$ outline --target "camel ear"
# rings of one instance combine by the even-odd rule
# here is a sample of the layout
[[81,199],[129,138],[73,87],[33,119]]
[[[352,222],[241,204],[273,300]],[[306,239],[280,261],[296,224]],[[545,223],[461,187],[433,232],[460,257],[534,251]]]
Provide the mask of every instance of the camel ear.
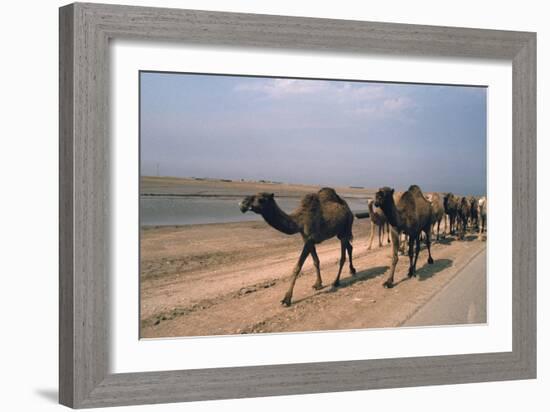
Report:
[[394,189],[391,189],[391,193],[393,196],[394,192]]
[[268,196],[269,198],[273,199],[274,197],[274,193],[269,193]]

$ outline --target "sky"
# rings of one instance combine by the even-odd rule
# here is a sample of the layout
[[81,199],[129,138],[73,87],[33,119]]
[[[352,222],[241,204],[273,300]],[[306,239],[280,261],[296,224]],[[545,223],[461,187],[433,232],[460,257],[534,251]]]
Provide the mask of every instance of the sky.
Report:
[[140,76],[140,105],[141,175],[153,176],[201,177],[254,180],[266,180],[327,186],[361,186],[375,189],[386,185],[402,191],[415,183],[425,191],[432,191],[479,195],[486,193],[486,88],[477,87],[341,81],[168,73],[142,72]]

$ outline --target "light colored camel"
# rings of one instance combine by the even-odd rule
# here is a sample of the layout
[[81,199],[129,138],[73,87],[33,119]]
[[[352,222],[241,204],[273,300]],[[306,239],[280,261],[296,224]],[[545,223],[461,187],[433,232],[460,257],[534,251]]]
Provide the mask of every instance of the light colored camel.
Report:
[[481,197],[478,202],[478,208],[479,230],[479,237],[481,237],[482,233],[486,232],[487,218],[487,198],[485,197]]
[[389,225],[383,211],[378,207],[374,206],[374,200],[370,199],[368,202],[368,207],[371,224],[371,234],[368,248],[366,249],[371,250],[376,228],[378,229],[378,235],[379,247],[382,247],[383,237],[384,239],[384,233],[387,232],[387,242],[390,243]]
[[[433,235],[436,224],[437,226],[436,240],[440,240],[440,227],[441,221],[445,216],[445,211],[442,197],[437,193],[430,193],[426,195],[426,199],[431,203],[432,209],[432,233]],[[446,229],[446,218],[445,221],[445,226],[444,230],[443,235],[445,235]]]
[[308,194],[303,197],[299,206],[296,210],[289,214],[280,209],[275,201],[273,193],[260,193],[246,197],[238,204],[242,213],[250,211],[261,215],[268,224],[277,230],[289,235],[300,233],[303,239],[304,245],[300,256],[292,274],[289,288],[281,302],[283,305],[290,306],[294,287],[297,278],[307,257],[311,255],[315,266],[317,279],[312,288],[319,289],[323,288],[320,270],[320,262],[314,245],[336,236],[341,242],[341,253],[338,273],[334,282],[334,286],[338,286],[343,266],[346,260],[346,250],[348,254],[350,273],[354,275],[356,271],[353,266],[352,257],[352,226],[354,217],[347,203],[331,188],[324,188],[315,193]]

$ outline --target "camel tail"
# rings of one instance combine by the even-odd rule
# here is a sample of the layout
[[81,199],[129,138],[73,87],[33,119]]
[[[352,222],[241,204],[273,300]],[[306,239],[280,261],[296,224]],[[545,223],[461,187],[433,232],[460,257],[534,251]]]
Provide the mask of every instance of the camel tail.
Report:
[[355,213],[355,217],[359,219],[369,218],[370,217],[370,213],[368,212],[358,212],[360,213]]

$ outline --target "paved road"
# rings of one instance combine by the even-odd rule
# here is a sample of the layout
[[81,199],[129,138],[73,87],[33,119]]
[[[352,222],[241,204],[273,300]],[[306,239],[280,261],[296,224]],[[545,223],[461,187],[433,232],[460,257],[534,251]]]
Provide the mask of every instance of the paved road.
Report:
[[440,324],[486,323],[486,250],[484,250],[459,272],[452,281],[402,324],[405,326],[420,326]]

